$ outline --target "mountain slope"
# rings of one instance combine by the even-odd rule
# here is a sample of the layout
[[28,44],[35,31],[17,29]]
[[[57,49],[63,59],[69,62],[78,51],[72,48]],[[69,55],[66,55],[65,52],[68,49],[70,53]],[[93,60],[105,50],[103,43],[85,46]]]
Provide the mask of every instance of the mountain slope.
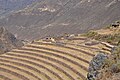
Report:
[[15,34],[18,35],[19,38],[24,39],[31,40],[41,37],[52,35],[57,35],[65,33],[80,33],[85,32],[91,29],[96,29],[101,28],[102,25],[103,27],[115,21],[120,19],[120,1],[118,0],[53,0],[42,0],[35,3],[34,3],[30,6],[26,7],[26,8],[15,13],[4,19],[0,20],[0,26],[4,26],[9,30]]
[[0,18],[1,18],[9,14],[14,12],[14,11],[22,9],[28,5],[33,3],[31,2],[37,1],[39,0],[0,0]]

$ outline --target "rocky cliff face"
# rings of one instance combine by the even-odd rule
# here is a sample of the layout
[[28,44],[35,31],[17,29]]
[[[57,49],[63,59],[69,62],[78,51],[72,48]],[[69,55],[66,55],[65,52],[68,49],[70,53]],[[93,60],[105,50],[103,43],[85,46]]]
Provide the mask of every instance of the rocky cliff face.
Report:
[[7,52],[14,48],[18,48],[22,46],[23,46],[23,44],[20,40],[16,39],[16,37],[5,29],[6,28],[2,27],[0,29],[0,54],[5,53],[3,52]]
[[89,68],[89,72],[87,76],[88,78],[88,80],[95,80],[96,78],[97,76],[98,78],[99,71],[103,66],[106,59],[107,59],[107,55],[104,54],[104,53],[100,53],[98,54],[91,60]]
[[19,38],[24,39],[32,40],[37,38],[51,35],[58,35],[64,33],[80,33],[85,32],[91,29],[97,29],[105,26],[115,21],[120,19],[120,0],[53,0],[41,0],[37,2],[36,2],[29,6],[19,11],[18,11],[11,15],[1,20],[0,21],[0,26],[4,26],[9,30],[15,34],[17,34]]
[[115,46],[111,52],[111,54],[107,55],[103,54],[99,54],[93,58],[93,59],[90,64],[88,76],[87,74],[87,80],[120,80],[120,46],[117,46],[116,48]]

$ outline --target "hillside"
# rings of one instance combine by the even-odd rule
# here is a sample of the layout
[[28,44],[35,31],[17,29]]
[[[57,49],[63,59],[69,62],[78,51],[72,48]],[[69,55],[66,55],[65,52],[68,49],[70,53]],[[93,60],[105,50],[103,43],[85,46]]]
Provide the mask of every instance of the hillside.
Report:
[[12,34],[3,27],[0,27],[0,54],[2,54],[11,50],[15,48],[18,48],[23,46],[23,45],[22,41],[19,40]]
[[101,41],[103,41],[109,43],[113,45],[117,45],[120,44],[120,21],[117,21],[109,25],[105,28],[104,28],[97,30],[92,30],[84,34],[83,35],[87,37]]
[[120,1],[118,0],[53,0],[43,0],[36,2],[29,6],[21,10],[17,11],[9,16],[0,20],[0,26],[4,26],[5,27],[11,32],[14,34],[18,35],[19,38],[22,39],[30,40],[31,41],[38,38],[42,38],[43,37],[52,35],[53,36],[59,35],[65,33],[67,33],[72,34],[72,33],[76,34],[86,32],[89,30],[94,29],[98,29],[107,25],[115,21],[120,19]]
[[31,4],[35,1],[39,1],[37,0],[0,0],[0,18],[2,18],[9,15],[13,13],[17,10],[18,10],[22,9]]
[[[90,62],[89,67],[88,73],[89,72],[87,75],[87,80],[118,80],[120,79],[119,74],[120,76],[120,61],[119,63],[120,59],[120,22],[118,21],[114,23],[113,23],[106,28],[98,30],[94,30],[89,32],[85,34],[83,34],[87,37],[92,38],[90,39],[95,39],[103,42],[101,43],[104,44],[110,48],[111,47],[111,51],[110,49],[101,48],[107,51],[110,51],[110,54],[106,54],[106,52],[100,52],[95,56],[93,58]],[[110,46],[110,45],[111,44],[113,44],[114,46]],[[105,43],[106,41],[107,43]],[[109,43],[110,43],[110,44],[107,44]]]
[[120,80],[120,22],[120,0],[0,0],[0,80]]
[[89,72],[87,76],[88,79],[86,80],[119,80],[120,78],[120,45],[115,46],[111,51],[111,54],[105,54],[104,52],[100,53],[99,53],[92,59],[90,63],[88,72]]
[[[115,34],[119,34],[120,25],[115,24],[119,22],[116,22],[106,28],[103,28],[98,30],[94,30],[84,34],[69,34],[65,33],[65,34],[60,36],[46,37],[36,40],[35,40],[24,45],[24,46],[17,49],[13,49],[13,50],[0,55],[0,80],[87,80],[85,79],[92,80],[114,80],[118,79],[119,80],[119,76],[118,76],[120,71],[119,64],[119,47],[114,47],[118,45],[119,45],[120,38],[113,35]],[[109,34],[117,39],[113,39],[111,38],[107,39],[107,37],[103,38],[107,35],[109,38]],[[97,74],[93,72],[90,71],[96,69],[97,71],[102,74]],[[109,40],[114,40],[115,44],[113,46],[113,43],[109,43],[108,44]],[[98,34],[103,37],[95,38],[98,37]],[[98,75],[97,79],[96,75]],[[110,72],[113,71],[112,73]]]
[[30,43],[29,43],[18,49],[14,49],[11,51],[0,55],[0,80],[86,80],[88,71],[89,63],[95,55],[97,55],[98,52],[105,52],[106,54],[110,54],[110,50],[113,49],[108,46],[107,46],[100,41],[99,41],[85,37],[80,34],[76,35],[72,34],[64,34],[64,35],[56,37],[47,37],[37,40],[35,40]]

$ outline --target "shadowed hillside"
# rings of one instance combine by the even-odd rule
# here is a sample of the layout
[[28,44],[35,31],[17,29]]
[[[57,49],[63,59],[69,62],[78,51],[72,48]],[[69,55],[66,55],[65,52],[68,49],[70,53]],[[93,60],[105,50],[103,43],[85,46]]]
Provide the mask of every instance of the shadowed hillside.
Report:
[[0,27],[0,54],[10,51],[11,49],[18,48],[22,46],[23,46],[23,44],[20,40],[16,39],[16,37],[5,29],[6,28]]
[[16,12],[8,17],[1,20],[0,21],[0,26],[4,26],[9,30],[15,34],[17,34],[19,38],[24,39],[31,40],[35,39],[39,37],[43,37],[51,35],[57,35],[65,33],[80,33],[85,32],[91,29],[96,29],[101,28],[102,25],[103,27],[115,21],[120,19],[120,1],[118,0],[53,0],[41,0],[40,2],[36,2],[29,6],[21,10]]

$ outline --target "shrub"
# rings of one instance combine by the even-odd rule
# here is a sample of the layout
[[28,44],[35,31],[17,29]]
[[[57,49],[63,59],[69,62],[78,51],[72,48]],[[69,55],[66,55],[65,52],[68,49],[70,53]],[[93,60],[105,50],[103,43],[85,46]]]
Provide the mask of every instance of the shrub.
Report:
[[85,36],[90,37],[94,37],[98,35],[98,33],[93,31],[89,31],[89,32],[85,34]]
[[116,62],[114,60],[110,59],[106,59],[104,63],[107,67],[113,66],[112,65]]

